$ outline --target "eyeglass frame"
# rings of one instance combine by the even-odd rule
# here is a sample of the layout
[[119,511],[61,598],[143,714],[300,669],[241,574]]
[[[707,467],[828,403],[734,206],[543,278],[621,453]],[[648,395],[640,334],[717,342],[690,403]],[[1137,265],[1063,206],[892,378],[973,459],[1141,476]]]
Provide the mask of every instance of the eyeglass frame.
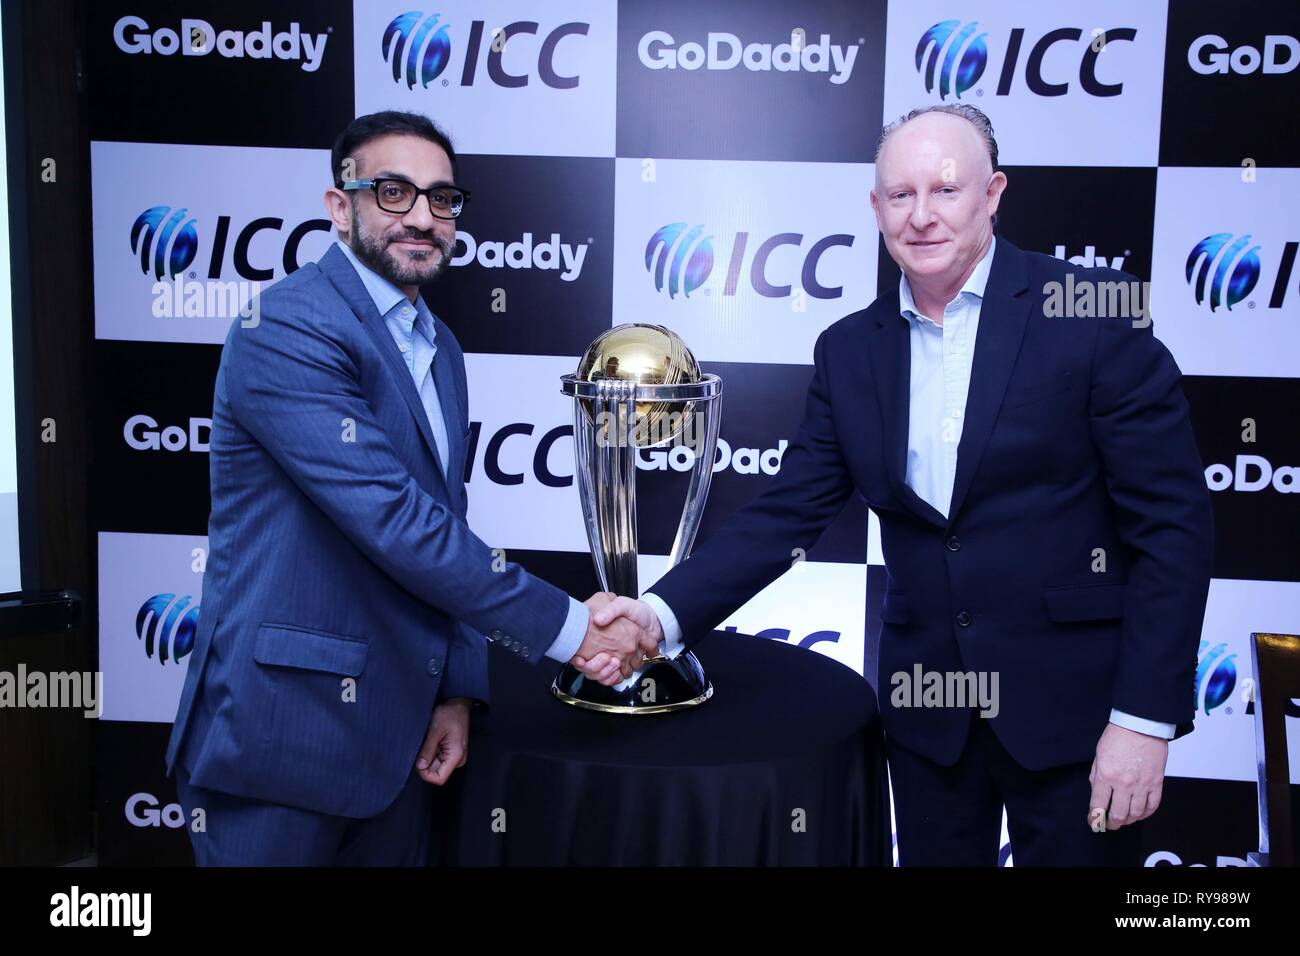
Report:
[[[469,202],[471,195],[470,191],[460,186],[443,182],[436,183],[425,189],[421,189],[409,180],[399,177],[378,177],[380,178],[348,180],[344,182],[341,188],[345,191],[353,191],[368,190],[374,193],[377,207],[382,211],[397,215],[409,214],[421,196],[425,197],[431,213],[434,217],[444,221],[456,221],[463,212],[465,204]],[[384,207],[378,197],[378,190],[380,185],[389,182],[398,182],[410,186],[415,190],[411,204],[406,210],[400,212]],[[462,195],[461,210],[456,215],[448,217],[441,216],[433,209],[432,194],[435,190],[455,190]]]

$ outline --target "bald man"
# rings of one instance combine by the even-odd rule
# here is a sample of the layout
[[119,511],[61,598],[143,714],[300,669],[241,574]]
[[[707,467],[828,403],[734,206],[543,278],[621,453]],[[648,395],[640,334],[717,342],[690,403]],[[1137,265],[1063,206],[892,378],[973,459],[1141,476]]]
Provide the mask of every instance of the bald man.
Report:
[[[1154,335],[1142,288],[1132,276],[1022,251],[994,231],[1006,184],[989,118],[973,106],[957,105],[916,110],[882,130],[871,202],[887,251],[903,271],[897,288],[827,329],[817,340],[804,420],[771,489],[744,507],[639,601],[621,597],[592,616],[597,625],[625,615],[670,649],[705,634],[789,567],[794,548],[809,549],[856,491],[879,517],[887,573],[878,680],[902,865],[997,865],[1004,806],[1016,865],[1134,865],[1140,862],[1139,824],[1159,807],[1169,740],[1192,730],[1192,687],[1214,549],[1209,498],[1175,362]],[[611,678],[619,663],[600,653],[576,662],[594,677]],[[1090,295],[1088,309],[1062,298]]]

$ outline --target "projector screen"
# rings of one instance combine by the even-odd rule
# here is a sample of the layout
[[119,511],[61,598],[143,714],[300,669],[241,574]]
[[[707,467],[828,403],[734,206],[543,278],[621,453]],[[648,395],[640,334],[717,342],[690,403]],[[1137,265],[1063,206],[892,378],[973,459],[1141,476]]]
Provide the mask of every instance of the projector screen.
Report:
[[[14,358],[14,320],[9,221],[10,213],[8,177],[0,174],[0,221],[6,224],[0,230],[0,594],[18,591],[22,588],[20,559],[19,508],[16,429],[17,421]],[[3,57],[8,38],[2,35],[14,26],[7,18],[0,18],[0,156],[8,156],[9,140],[7,133],[8,117],[5,113],[5,82]]]

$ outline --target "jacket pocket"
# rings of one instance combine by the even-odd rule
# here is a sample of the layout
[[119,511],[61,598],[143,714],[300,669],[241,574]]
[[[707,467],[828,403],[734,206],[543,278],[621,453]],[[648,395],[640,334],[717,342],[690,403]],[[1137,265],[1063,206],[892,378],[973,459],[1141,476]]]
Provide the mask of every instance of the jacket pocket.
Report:
[[1107,585],[1086,585],[1051,588],[1044,591],[1047,615],[1051,621],[1062,623],[1097,620],[1117,620],[1122,618],[1126,585],[1122,584]]
[[360,675],[364,668],[369,644],[362,639],[309,630],[291,625],[264,623],[258,627],[253,650],[254,659],[261,664],[302,669],[354,677]]

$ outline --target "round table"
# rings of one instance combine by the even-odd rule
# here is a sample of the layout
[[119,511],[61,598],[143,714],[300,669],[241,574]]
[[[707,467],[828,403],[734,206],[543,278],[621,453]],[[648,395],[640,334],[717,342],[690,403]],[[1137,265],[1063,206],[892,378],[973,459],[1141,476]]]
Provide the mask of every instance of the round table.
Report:
[[890,820],[882,731],[873,691],[860,676],[831,658],[778,641],[716,631],[694,649],[714,687],[714,698],[700,706],[668,715],[625,716],[592,712],[560,703],[549,690],[559,664],[530,665],[493,647],[490,658],[491,708],[474,717],[467,763],[438,814],[437,858],[449,865],[475,866],[802,865],[891,865]]

